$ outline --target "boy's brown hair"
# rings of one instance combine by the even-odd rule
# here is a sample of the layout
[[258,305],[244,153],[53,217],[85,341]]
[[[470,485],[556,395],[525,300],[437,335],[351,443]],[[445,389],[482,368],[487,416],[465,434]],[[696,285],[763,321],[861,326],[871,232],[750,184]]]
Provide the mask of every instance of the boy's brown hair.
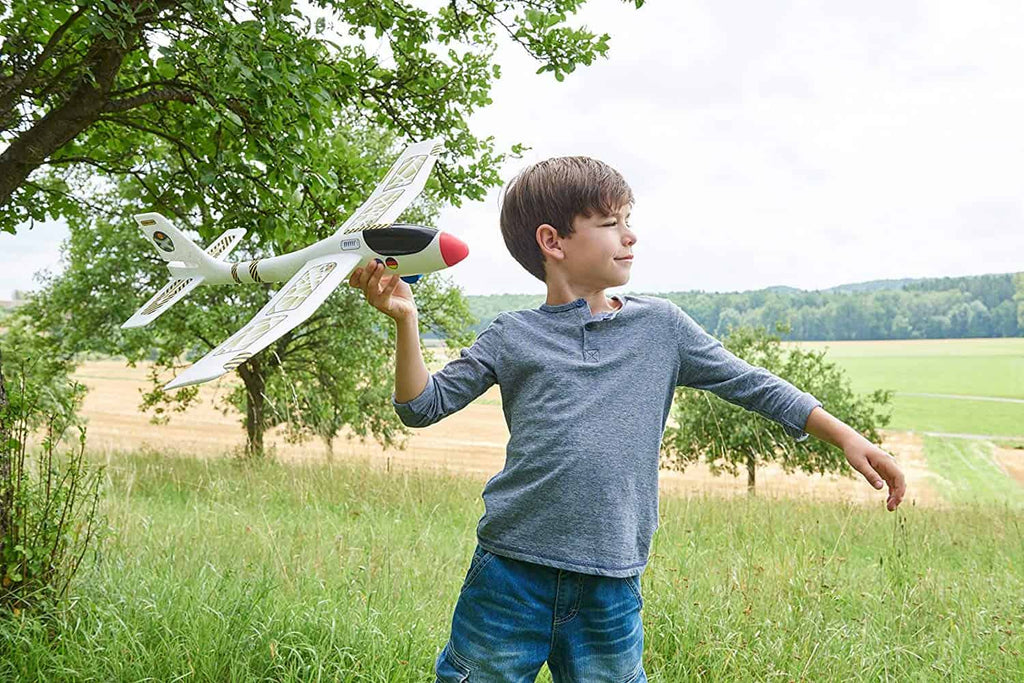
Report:
[[608,216],[620,207],[635,202],[632,190],[619,172],[601,161],[586,156],[572,156],[547,159],[529,166],[510,182],[503,195],[500,216],[500,227],[506,246],[514,258],[529,272],[544,283],[545,279],[544,259],[536,238],[537,227],[546,223],[554,227],[560,237],[567,237],[574,233],[573,220],[578,214],[589,218],[596,211]]

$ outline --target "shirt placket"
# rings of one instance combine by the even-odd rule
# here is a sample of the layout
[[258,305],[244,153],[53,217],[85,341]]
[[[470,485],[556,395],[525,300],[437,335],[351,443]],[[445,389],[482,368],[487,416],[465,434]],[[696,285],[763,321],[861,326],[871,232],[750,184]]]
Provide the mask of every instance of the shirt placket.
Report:
[[596,363],[600,361],[600,327],[603,323],[611,314],[606,313],[592,319],[589,316],[589,307],[585,305],[578,307],[582,328],[583,350],[583,358],[586,363]]

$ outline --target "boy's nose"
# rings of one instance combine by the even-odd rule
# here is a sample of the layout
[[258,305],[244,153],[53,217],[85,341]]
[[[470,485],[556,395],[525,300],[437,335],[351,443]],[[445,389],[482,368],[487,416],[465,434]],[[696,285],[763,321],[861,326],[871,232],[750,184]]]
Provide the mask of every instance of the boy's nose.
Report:
[[451,266],[463,260],[469,253],[468,246],[458,238],[443,231],[440,236],[440,250],[442,258],[447,266]]

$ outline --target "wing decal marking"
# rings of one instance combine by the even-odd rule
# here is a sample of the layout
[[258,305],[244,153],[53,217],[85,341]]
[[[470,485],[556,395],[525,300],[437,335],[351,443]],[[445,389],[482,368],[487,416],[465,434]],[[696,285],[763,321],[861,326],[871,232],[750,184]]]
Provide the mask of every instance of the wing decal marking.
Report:
[[385,192],[405,186],[412,182],[429,155],[418,155],[406,159],[394,172],[383,189]]
[[287,318],[287,315],[282,314],[275,316],[255,319],[228,340],[216,350],[216,355],[221,355],[232,353],[241,348],[248,347]]
[[252,357],[252,353],[242,351],[224,364],[225,371],[231,371],[235,369],[240,365]]
[[221,254],[231,241],[234,236],[230,234],[223,235],[206,250],[210,256],[216,258]]
[[258,274],[257,265],[260,259],[256,259],[250,263],[248,270],[251,278],[254,282],[259,283],[263,282]]
[[153,313],[173,298],[193,281],[193,277],[192,278],[176,279],[169,283],[145,308],[140,311],[141,315],[149,315]]
[[268,313],[282,313],[297,308],[307,299],[335,268],[337,264],[333,262],[326,262],[309,269],[302,273],[301,277],[282,294],[280,299]]
[[401,188],[397,188],[385,192],[367,204],[367,205],[357,216],[352,226],[345,231],[345,235],[369,229],[378,219],[389,208],[404,194]]

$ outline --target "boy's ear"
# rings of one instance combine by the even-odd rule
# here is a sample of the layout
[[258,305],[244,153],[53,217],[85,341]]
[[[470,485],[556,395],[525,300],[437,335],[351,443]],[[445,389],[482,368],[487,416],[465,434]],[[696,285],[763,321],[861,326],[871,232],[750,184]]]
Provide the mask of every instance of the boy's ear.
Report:
[[536,239],[541,252],[542,258],[551,258],[557,260],[564,258],[564,253],[561,247],[561,241],[563,238],[559,237],[557,230],[549,224],[545,223],[537,227],[536,234]]

